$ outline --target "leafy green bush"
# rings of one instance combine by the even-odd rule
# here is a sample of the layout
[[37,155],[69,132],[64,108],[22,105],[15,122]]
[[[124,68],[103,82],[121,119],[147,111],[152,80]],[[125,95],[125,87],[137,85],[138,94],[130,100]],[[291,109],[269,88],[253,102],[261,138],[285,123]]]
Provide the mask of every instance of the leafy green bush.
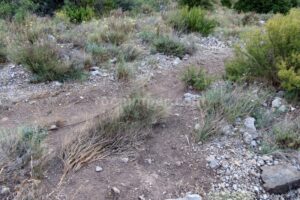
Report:
[[94,16],[94,10],[90,7],[80,7],[70,6],[66,6],[64,9],[64,11],[69,18],[71,22],[77,23],[81,23],[83,21],[87,21],[91,20]]
[[213,32],[213,31],[216,26],[216,22],[207,18],[206,15],[205,11],[200,8],[195,7],[191,8],[185,7],[172,14],[169,19],[169,23],[176,29],[180,31],[189,32],[198,32],[205,36],[206,36]]
[[295,96],[299,96],[300,92],[300,14],[300,9],[293,9],[289,14],[285,16],[278,14],[268,21],[263,30],[255,30],[244,36],[244,40],[245,44],[244,47],[237,47],[235,51],[235,58],[226,64],[226,74],[228,79],[235,81],[243,79],[252,79],[261,78],[269,81],[275,85],[279,85]]
[[78,69],[69,62],[62,60],[60,56],[59,50],[56,44],[48,43],[35,43],[33,44],[23,45],[15,48],[15,49],[10,50],[9,55],[12,60],[17,63],[21,64],[30,70],[35,76],[32,82],[53,81],[55,80],[60,81],[64,81],[68,79],[77,79],[82,78],[83,74],[82,69]]
[[286,13],[293,7],[297,6],[298,3],[297,0],[250,0],[239,0],[236,4],[235,2],[234,8],[239,11],[247,12],[251,11],[259,13],[266,13],[270,12],[277,13]]
[[35,3],[30,0],[15,0],[17,1],[11,0],[2,0],[0,3],[0,18],[5,19],[10,19],[14,18],[19,21],[23,20],[26,16],[28,13],[33,12],[36,10],[37,6]]
[[207,9],[210,8],[214,7],[213,6],[213,4],[212,0],[179,0],[179,4],[182,5],[186,6],[186,5],[190,7],[195,7],[199,6]]
[[190,86],[197,90],[201,90],[199,91],[206,89],[211,83],[212,79],[208,77],[207,73],[202,69],[198,70],[193,66],[190,66],[185,72],[182,79],[186,86]]
[[161,36],[157,38],[156,38],[153,44],[156,52],[162,53],[166,55],[171,55],[176,56],[180,58],[184,58],[183,57],[187,52],[187,50],[185,46],[181,43],[170,37],[166,36]]

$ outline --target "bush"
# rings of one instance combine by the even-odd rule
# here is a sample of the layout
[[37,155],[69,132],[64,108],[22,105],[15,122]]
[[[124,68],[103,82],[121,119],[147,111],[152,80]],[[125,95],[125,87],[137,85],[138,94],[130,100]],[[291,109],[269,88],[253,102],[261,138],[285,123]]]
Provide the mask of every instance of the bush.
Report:
[[179,0],[179,4],[182,5],[190,7],[196,7],[198,6],[208,9],[212,8],[213,6],[212,0]]
[[123,62],[122,62],[118,63],[118,64],[116,68],[116,75],[118,80],[128,81],[131,78],[132,74],[132,69],[127,65]]
[[185,7],[172,14],[169,19],[169,23],[176,29],[180,31],[189,32],[198,32],[202,34],[204,36],[206,36],[213,32],[213,31],[216,26],[216,22],[213,20],[208,19],[206,16],[205,11],[200,8],[194,7],[190,9],[187,7]]
[[94,61],[97,63],[95,64],[100,64],[104,62],[106,62],[110,59],[117,57],[120,53],[119,49],[116,46],[112,45],[99,45],[95,43],[89,43],[86,48],[86,52],[91,53]]
[[235,58],[226,64],[226,74],[228,79],[235,81],[243,79],[254,79],[261,78],[269,81],[274,85],[279,85],[295,96],[299,96],[300,92],[300,22],[300,9],[293,9],[289,14],[285,16],[278,14],[268,21],[263,30],[255,30],[244,36],[244,40],[245,44],[244,47],[237,47],[235,51]]
[[235,2],[234,8],[239,11],[247,12],[251,11],[259,13],[267,13],[271,12],[276,13],[286,13],[293,7],[297,6],[298,3],[297,0],[254,0],[256,1],[250,0],[239,0],[236,4]]
[[187,52],[186,48],[183,44],[178,41],[171,38],[167,36],[161,36],[157,38],[156,38],[154,42],[154,47],[156,52],[162,53],[166,55],[170,55],[180,57],[178,58],[183,58],[183,57]]
[[191,67],[190,67],[186,70],[182,79],[186,85],[186,86],[190,86],[197,90],[205,90],[211,83],[211,78],[208,78],[207,73],[202,69],[198,70],[193,66]]
[[94,10],[90,7],[80,7],[70,6],[66,6],[64,9],[64,11],[69,18],[71,22],[76,23],[80,23],[84,21],[88,21],[92,19],[93,18],[95,14],[94,15]]
[[221,0],[222,7],[223,6],[224,6],[228,8],[232,8],[232,1],[230,0]]
[[36,43],[34,44],[23,45],[19,47],[15,47],[15,49],[10,50],[10,58],[15,62],[21,64],[31,71],[35,76],[32,82],[53,81],[64,81],[70,79],[77,79],[82,78],[83,74],[82,69],[78,69],[74,66],[70,62],[64,61],[60,58],[59,50],[56,44],[48,43]]
[[10,19],[10,20],[14,18],[19,21],[23,20],[26,16],[27,14],[35,11],[37,7],[37,5],[30,0],[16,0],[18,1],[10,0],[2,0],[0,3],[0,17],[3,19]]

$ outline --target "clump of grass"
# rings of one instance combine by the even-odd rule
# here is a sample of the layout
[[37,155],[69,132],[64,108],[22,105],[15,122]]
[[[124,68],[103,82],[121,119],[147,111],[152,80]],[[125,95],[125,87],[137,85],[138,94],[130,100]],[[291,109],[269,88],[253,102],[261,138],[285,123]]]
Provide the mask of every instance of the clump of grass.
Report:
[[204,141],[210,138],[215,135],[219,134],[221,128],[223,124],[229,123],[233,123],[237,118],[241,117],[252,116],[255,110],[259,107],[264,96],[264,92],[261,94],[253,94],[251,88],[234,87],[226,85],[222,87],[214,88],[207,90],[203,95],[200,104],[200,108],[204,113],[202,121],[201,128],[197,131],[195,136],[197,141]]
[[156,52],[162,53],[166,55],[170,55],[180,57],[178,58],[183,58],[184,56],[187,52],[187,50],[184,44],[183,44],[179,41],[168,36],[159,36],[159,37],[155,39],[153,44]]
[[0,182],[4,182],[6,186],[10,187],[12,192],[15,188],[15,186],[28,179],[39,179],[43,177],[43,168],[45,164],[45,149],[43,145],[43,141],[47,134],[46,130],[36,127],[29,127],[25,128],[20,128],[17,130],[0,130],[0,168],[2,169],[1,174]]
[[197,70],[194,66],[189,66],[191,67],[188,67],[186,71],[185,71],[182,79],[185,84],[188,88],[190,86],[193,88],[200,91],[204,90],[211,84],[212,80],[203,69],[201,69]]
[[95,123],[86,133],[82,133],[64,147],[62,156],[65,163],[65,174],[71,170],[78,170],[84,165],[90,162],[104,157],[109,154],[123,151],[133,146],[136,142],[141,141],[151,135],[151,129],[153,125],[160,123],[165,116],[164,107],[151,101],[140,94],[136,94],[132,95],[128,102],[120,109],[120,113],[102,120],[98,119]]
[[250,200],[255,199],[255,194],[251,193],[247,191],[235,192],[223,191],[225,192],[214,193],[210,193],[209,195],[209,199],[216,200],[246,200]]
[[208,19],[204,10],[198,7],[188,8],[189,7],[185,7],[170,15],[169,19],[169,23],[177,30],[185,32],[198,32],[202,34],[203,36],[207,36],[211,33],[212,33],[217,24],[214,20]]
[[111,59],[119,56],[120,52],[119,48],[117,46],[109,44],[100,44],[100,45],[96,43],[89,43],[86,47],[85,51],[91,54],[93,58],[93,60],[96,64],[100,64],[104,62],[106,62]]
[[73,63],[62,60],[60,56],[60,52],[59,48],[55,43],[47,42],[40,42],[36,43],[30,44],[25,44],[21,46],[16,47],[12,47],[9,53],[11,59],[16,63],[21,64],[31,71],[34,75],[33,82],[54,81],[63,81],[73,79],[81,79],[84,75],[82,69],[78,69],[71,64]]
[[123,62],[121,62],[117,64],[116,71],[116,75],[118,80],[128,81],[132,76],[133,75],[132,68],[131,68],[126,64]]
[[126,41],[134,29],[134,22],[133,24],[132,20],[129,20],[122,18],[111,17],[109,20],[107,27],[99,34],[101,41],[108,43],[111,43],[115,45],[120,45]]
[[121,55],[122,59],[126,61],[127,62],[131,62],[135,60],[141,55],[141,51],[139,49],[132,45],[125,45],[121,47],[121,50],[122,54]]
[[294,149],[299,150],[300,148],[300,118],[298,118],[292,121],[285,121],[281,122],[275,126],[274,125],[273,132],[275,137],[275,141],[277,146],[282,149]]

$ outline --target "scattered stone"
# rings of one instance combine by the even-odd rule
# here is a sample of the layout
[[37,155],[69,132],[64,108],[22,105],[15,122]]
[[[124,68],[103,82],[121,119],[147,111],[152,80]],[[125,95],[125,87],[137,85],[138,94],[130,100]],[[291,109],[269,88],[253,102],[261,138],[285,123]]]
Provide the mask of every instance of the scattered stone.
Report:
[[221,130],[222,134],[227,135],[231,135],[233,132],[233,126],[229,125],[224,126]]
[[10,193],[10,189],[8,187],[4,186],[2,186],[1,190],[1,194],[4,195],[6,195]]
[[56,124],[54,124],[50,126],[49,130],[52,131],[58,130],[58,128]]
[[212,169],[216,169],[220,167],[220,165],[218,161],[215,157],[216,156],[212,155],[206,158],[206,159],[208,163],[210,168]]
[[276,194],[281,194],[286,193],[292,189],[294,189],[300,187],[300,171],[295,167],[289,164],[284,164],[286,165],[265,166],[261,168],[262,170],[262,174],[261,176],[264,183],[264,189],[268,192]]
[[184,96],[184,100],[187,102],[195,101],[199,99],[200,97],[200,95],[197,95],[189,93],[185,93]]
[[282,104],[282,99],[280,97],[276,97],[272,102],[272,108],[279,108]]
[[145,199],[144,195],[140,196],[139,195],[138,200],[146,200],[146,197]]
[[288,110],[286,106],[285,105],[281,105],[278,109],[278,111],[283,113],[287,111]]
[[197,123],[194,128],[195,131],[197,131],[201,129],[201,125],[198,123]]
[[114,198],[119,197],[121,192],[120,191],[117,187],[112,187],[111,190],[111,192]]
[[121,161],[124,163],[128,163],[129,162],[129,158],[127,157],[123,157],[125,158],[121,158]]
[[181,61],[180,58],[177,57],[173,62],[173,65],[178,66],[176,65],[180,64]]
[[187,194],[184,198],[170,199],[166,199],[169,200],[202,200],[202,197],[200,195],[196,194]]
[[58,81],[54,81],[54,85],[57,87],[61,87],[62,85],[62,83]]
[[9,120],[9,118],[5,117],[0,120],[3,122],[5,122]]
[[252,131],[256,132],[255,122],[255,118],[251,117],[247,117],[244,121],[244,125],[246,129]]
[[92,76],[101,76],[101,75],[100,71],[96,70],[97,71],[92,71],[90,72]]
[[95,168],[96,172],[102,172],[103,170],[103,168],[99,166],[96,166],[96,170]]

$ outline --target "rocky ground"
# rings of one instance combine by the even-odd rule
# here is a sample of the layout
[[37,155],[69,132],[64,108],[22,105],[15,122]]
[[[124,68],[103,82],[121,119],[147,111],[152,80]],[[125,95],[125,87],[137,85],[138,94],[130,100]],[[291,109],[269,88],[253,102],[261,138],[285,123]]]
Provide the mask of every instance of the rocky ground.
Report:
[[[127,83],[118,82],[112,72],[97,67],[91,68],[89,79],[82,82],[64,83],[56,82],[36,84],[30,83],[30,73],[20,66],[9,64],[0,68],[0,127],[5,128],[10,128],[33,124],[44,125],[50,129],[47,141],[50,154],[56,152],[73,133],[85,127],[87,121],[110,110],[130,93],[131,88],[142,87],[154,98],[168,105],[170,114],[165,124],[154,129],[152,137],[140,144],[136,148],[117,155],[106,157],[87,166],[75,173],[69,174],[58,187],[62,172],[62,164],[60,160],[54,159],[45,171],[45,178],[43,182],[43,195],[45,199],[91,199],[154,200],[167,199],[172,200],[228,199],[293,200],[300,199],[300,191],[294,189],[300,185],[300,153],[287,154],[277,153],[270,155],[262,155],[257,152],[260,147],[260,133],[255,126],[255,119],[249,117],[223,127],[221,136],[204,143],[195,143],[191,133],[198,128],[197,124],[200,116],[197,102],[201,94],[186,89],[180,79],[186,66],[192,65],[204,67],[212,74],[222,76],[224,69],[224,61],[231,56],[231,49],[227,44],[212,37],[204,38],[197,36],[191,36],[198,50],[193,56],[186,56],[182,59],[158,54],[148,54],[134,65],[138,66],[136,77],[134,81]],[[277,108],[285,112],[290,112],[298,110],[282,103],[280,97],[276,97],[269,106],[270,110]],[[10,188],[2,184],[1,195],[5,196],[10,193]],[[57,121],[62,121],[64,125],[55,127]]]

